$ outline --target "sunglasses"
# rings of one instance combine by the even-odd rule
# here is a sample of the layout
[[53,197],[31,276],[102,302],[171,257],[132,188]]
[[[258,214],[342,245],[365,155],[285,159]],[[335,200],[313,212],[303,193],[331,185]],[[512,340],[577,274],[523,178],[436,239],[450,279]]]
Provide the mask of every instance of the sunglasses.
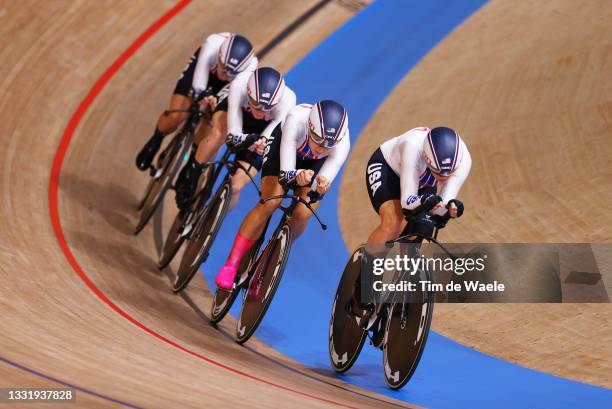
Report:
[[317,134],[311,129],[309,127],[308,131],[308,135],[311,140],[317,145],[322,148],[326,148],[327,149],[332,148],[328,146],[327,147],[325,138],[322,137]]
[[445,178],[449,177],[455,173],[456,169],[450,172],[443,172],[445,173],[438,172],[430,167],[428,165],[428,168],[433,175],[436,176],[440,177]]
[[250,107],[255,110],[265,112],[269,112],[271,111],[273,107],[268,108],[262,105],[255,100],[249,95],[248,96],[248,102]]
[[230,68],[225,64],[219,61],[218,60],[217,68],[228,76],[230,77],[234,77],[238,75],[240,73]]

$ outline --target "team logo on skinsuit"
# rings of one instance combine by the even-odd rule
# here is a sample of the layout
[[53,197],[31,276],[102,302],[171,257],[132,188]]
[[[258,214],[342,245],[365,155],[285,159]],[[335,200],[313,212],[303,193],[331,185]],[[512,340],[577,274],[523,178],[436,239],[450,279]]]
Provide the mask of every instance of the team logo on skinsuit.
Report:
[[267,138],[266,148],[265,146],[264,153],[262,163],[262,167],[264,163],[265,164],[268,159],[268,156],[271,149],[272,144],[274,141],[275,137],[272,135]]
[[367,170],[368,180],[369,188],[370,186],[372,196],[375,196],[376,192],[380,187],[382,183],[380,179],[382,175],[381,171],[382,167],[382,163],[373,163],[368,166]]

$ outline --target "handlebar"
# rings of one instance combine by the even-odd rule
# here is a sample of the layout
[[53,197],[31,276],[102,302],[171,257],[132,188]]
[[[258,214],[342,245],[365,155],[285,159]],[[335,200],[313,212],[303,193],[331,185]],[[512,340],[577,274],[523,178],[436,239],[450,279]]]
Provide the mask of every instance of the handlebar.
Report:
[[[315,191],[310,191],[307,196],[312,200],[308,201],[304,200],[301,196],[297,195],[291,195],[287,194],[271,196],[266,198],[262,198],[258,201],[262,204],[272,200],[283,199],[290,199],[294,203],[301,203],[305,205],[312,214],[313,214],[323,230],[327,230],[327,226],[319,217],[311,205],[312,204],[316,203],[317,200],[320,200],[320,195]],[[312,193],[318,195],[318,197],[310,194]]]
[[[447,255],[453,259],[459,258],[446,248],[444,244],[443,244],[434,237],[417,233],[409,233],[409,234],[401,236],[393,240],[388,240],[390,241],[385,242],[385,245],[390,246],[400,241],[409,237],[418,237],[425,240],[432,242],[441,248]],[[437,229],[434,235],[435,237],[437,234]]]
[[172,113],[181,113],[198,114],[205,115],[207,112],[200,110],[200,106],[199,104],[203,97],[207,95],[208,90],[200,94],[200,96],[196,97],[194,92],[192,92],[193,97],[190,108],[184,109],[173,109],[165,110],[163,113],[164,116],[168,116]]
[[250,146],[262,137],[260,134],[255,134],[251,133],[253,134],[248,134],[244,141],[236,145],[232,145],[231,143],[226,143],[229,149],[235,152],[248,149]]

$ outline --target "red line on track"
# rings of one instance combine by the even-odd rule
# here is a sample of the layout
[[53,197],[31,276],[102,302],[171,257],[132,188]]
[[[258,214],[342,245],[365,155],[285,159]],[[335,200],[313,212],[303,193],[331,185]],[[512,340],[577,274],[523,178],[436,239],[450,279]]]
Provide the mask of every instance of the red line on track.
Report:
[[54,157],[49,185],[49,207],[51,221],[57,241],[68,262],[80,278],[98,298],[123,317],[146,332],[172,346],[209,363],[241,376],[302,396],[339,406],[354,409],[354,407],[317,396],[269,381],[247,373],[212,359],[187,348],[169,339],[141,323],[118,306],[105,295],[92,281],[76,260],[65,238],[59,215],[58,204],[58,195],[59,181],[61,170],[65,156],[76,129],[94,100],[129,58],[133,56],[138,49],[168,22],[185,8],[193,0],[181,0],[144,31],[111,65],[94,84],[71,117],[63,133]]

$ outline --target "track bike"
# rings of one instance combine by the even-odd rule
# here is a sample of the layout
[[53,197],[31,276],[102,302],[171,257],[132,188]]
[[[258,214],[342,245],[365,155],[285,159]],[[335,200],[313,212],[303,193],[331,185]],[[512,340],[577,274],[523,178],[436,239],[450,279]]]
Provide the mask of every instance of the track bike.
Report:
[[149,169],[151,177],[143,196],[138,206],[140,214],[138,223],[134,230],[134,234],[138,235],[146,225],[160,205],[168,189],[173,188],[172,184],[182,164],[187,161],[193,144],[194,136],[197,127],[200,122],[208,113],[200,110],[199,101],[193,97],[191,107],[187,109],[165,110],[164,115],[168,115],[172,113],[188,113],[188,117],[181,130],[174,135],[170,142],[162,151],[158,156],[155,166],[153,163]]
[[[283,194],[260,199],[262,204],[268,201],[282,199],[290,199],[289,205],[279,207],[283,214],[277,226],[261,252],[256,256],[256,252],[250,254],[246,261],[247,267],[242,274],[236,274],[235,285],[231,291],[218,289],[213,302],[213,320],[219,321],[228,311],[239,292],[244,288],[243,302],[236,329],[236,341],[241,344],[246,342],[254,333],[263,319],[269,307],[279,285],[286,266],[292,243],[292,229],[290,220],[298,204],[303,203],[315,217],[323,230],[327,229],[311,205],[322,198],[315,190],[308,192],[308,201],[296,194]],[[215,313],[215,306],[219,306],[221,302],[225,302],[219,312]],[[263,240],[263,233],[259,240]]]
[[[248,169],[235,159],[235,154],[247,148],[260,138],[260,134],[249,134],[243,142],[235,146],[228,146],[220,160],[207,162],[203,178],[202,186],[197,192],[189,209],[179,211],[173,223],[165,241],[160,261],[160,268],[165,267],[172,259],[182,244],[186,240],[187,244],[180,263],[173,286],[173,292],[180,292],[187,286],[198,270],[200,265],[207,259],[210,249],[227,214],[232,195],[232,177],[238,169],[242,169],[248,176],[259,193],[259,188],[249,173]],[[228,170],[213,195],[213,189],[223,169]]]
[[[332,308],[329,329],[328,350],[331,364],[335,371],[342,373],[350,369],[359,355],[366,338],[371,334],[371,344],[383,351],[383,366],[386,383],[391,389],[400,389],[409,381],[417,367],[426,343],[433,315],[434,295],[432,291],[422,289],[418,284],[419,281],[433,281],[429,270],[419,268],[413,276],[405,272],[395,272],[390,281],[396,283],[406,280],[415,284],[416,291],[409,296],[404,292],[400,300],[388,298],[376,300],[366,309],[355,308],[356,287],[361,276],[364,259],[371,256],[365,251],[366,247],[362,244],[349,258],[338,285]],[[386,243],[389,248],[395,243],[410,244],[399,248],[412,259],[420,256],[422,242],[426,240],[438,246],[451,257],[455,257],[437,240],[438,226],[434,230],[433,237],[416,233],[410,231],[410,221],[399,237]]]

